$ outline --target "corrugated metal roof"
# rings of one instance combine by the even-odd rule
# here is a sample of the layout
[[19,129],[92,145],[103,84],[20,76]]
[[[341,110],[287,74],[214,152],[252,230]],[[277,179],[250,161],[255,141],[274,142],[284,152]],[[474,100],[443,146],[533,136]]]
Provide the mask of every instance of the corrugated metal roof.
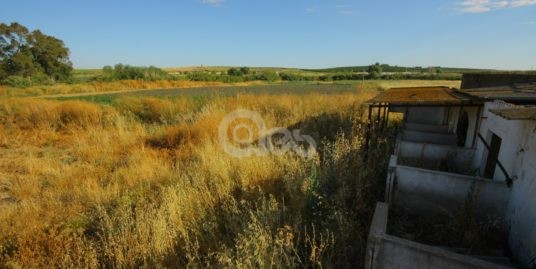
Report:
[[497,99],[507,101],[536,101],[536,82],[531,82],[529,83],[517,83],[508,85],[489,87],[466,89],[461,91],[472,96],[489,100],[495,100]]
[[461,89],[469,89],[487,87],[493,87],[501,85],[508,85],[516,83],[521,83],[536,82],[536,72],[496,72],[492,72],[478,73],[465,73],[462,78]]
[[534,106],[517,106],[509,108],[493,109],[489,111],[506,119],[511,120],[536,120],[536,107]]
[[447,87],[408,87],[406,88],[395,88],[389,89],[381,93],[369,101],[369,103],[387,103],[391,105],[458,105],[479,102],[471,97],[454,89]]

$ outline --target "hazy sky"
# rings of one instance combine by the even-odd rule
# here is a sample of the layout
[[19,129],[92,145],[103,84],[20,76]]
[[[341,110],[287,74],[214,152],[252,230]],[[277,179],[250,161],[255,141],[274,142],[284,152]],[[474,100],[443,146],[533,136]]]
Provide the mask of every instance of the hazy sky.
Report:
[[378,62],[396,65],[421,66],[439,65],[443,66],[509,69],[536,69],[536,0],[469,0],[451,1],[443,0],[397,1],[301,0],[212,0],[149,1],[125,0],[119,1],[1,0],[0,21],[7,23],[14,21],[62,39],[71,50],[71,58],[75,66],[81,68],[100,67],[117,63],[137,65],[154,65],[162,67],[205,65],[272,66],[301,67],[307,68],[362,65]]

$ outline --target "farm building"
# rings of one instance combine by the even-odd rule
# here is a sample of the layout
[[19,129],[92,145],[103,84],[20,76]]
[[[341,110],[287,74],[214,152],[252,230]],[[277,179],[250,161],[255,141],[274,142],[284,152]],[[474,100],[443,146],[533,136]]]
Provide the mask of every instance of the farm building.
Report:
[[[373,128],[383,128],[391,113],[403,113],[403,121],[398,135],[394,153],[391,157],[386,184],[385,203],[378,203],[370,232],[366,268],[417,268],[422,267],[455,268],[536,268],[536,262],[536,147],[536,75],[500,74],[464,74],[460,90],[446,87],[397,88],[384,91],[370,101],[369,115]],[[454,224],[464,222],[467,226],[457,226],[464,234],[461,241],[474,244],[455,246],[450,242],[419,238],[425,229],[409,228],[401,232],[399,227],[406,225],[411,218],[417,222],[430,218],[436,220],[451,219]],[[463,227],[479,227],[476,238],[481,240],[467,240],[470,234]],[[396,218],[402,212],[409,217],[403,222]],[[458,222],[455,217],[464,213]],[[457,238],[454,232],[450,238]],[[432,230],[433,223],[427,226]]]

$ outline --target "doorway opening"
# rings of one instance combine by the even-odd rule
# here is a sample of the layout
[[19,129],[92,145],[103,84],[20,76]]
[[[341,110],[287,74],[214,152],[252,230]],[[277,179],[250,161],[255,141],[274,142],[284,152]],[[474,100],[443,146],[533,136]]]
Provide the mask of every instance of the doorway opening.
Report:
[[466,143],[467,134],[469,125],[469,119],[467,111],[463,110],[462,109],[462,114],[458,122],[458,125],[456,130],[457,138],[457,143],[459,147],[464,147]]
[[493,178],[497,164],[501,145],[502,141],[502,139],[494,133],[491,133],[491,140],[489,144],[490,146],[488,152],[487,158],[486,159],[486,163],[483,176],[486,178]]

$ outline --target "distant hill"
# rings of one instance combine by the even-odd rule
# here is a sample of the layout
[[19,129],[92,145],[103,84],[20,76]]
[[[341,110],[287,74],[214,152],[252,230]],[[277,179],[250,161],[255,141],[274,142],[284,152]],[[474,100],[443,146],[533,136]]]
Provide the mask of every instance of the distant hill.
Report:
[[[447,67],[436,66],[424,67],[416,66],[412,67],[398,66],[393,66],[386,64],[381,64],[382,72],[409,72],[413,73],[418,72],[428,72],[432,70],[441,70],[441,72],[452,73],[482,72],[494,72],[499,70],[487,69],[459,68]],[[369,66],[355,66],[339,67],[319,69],[302,69],[303,71],[316,72],[338,73],[339,72],[362,72],[366,71]]]

